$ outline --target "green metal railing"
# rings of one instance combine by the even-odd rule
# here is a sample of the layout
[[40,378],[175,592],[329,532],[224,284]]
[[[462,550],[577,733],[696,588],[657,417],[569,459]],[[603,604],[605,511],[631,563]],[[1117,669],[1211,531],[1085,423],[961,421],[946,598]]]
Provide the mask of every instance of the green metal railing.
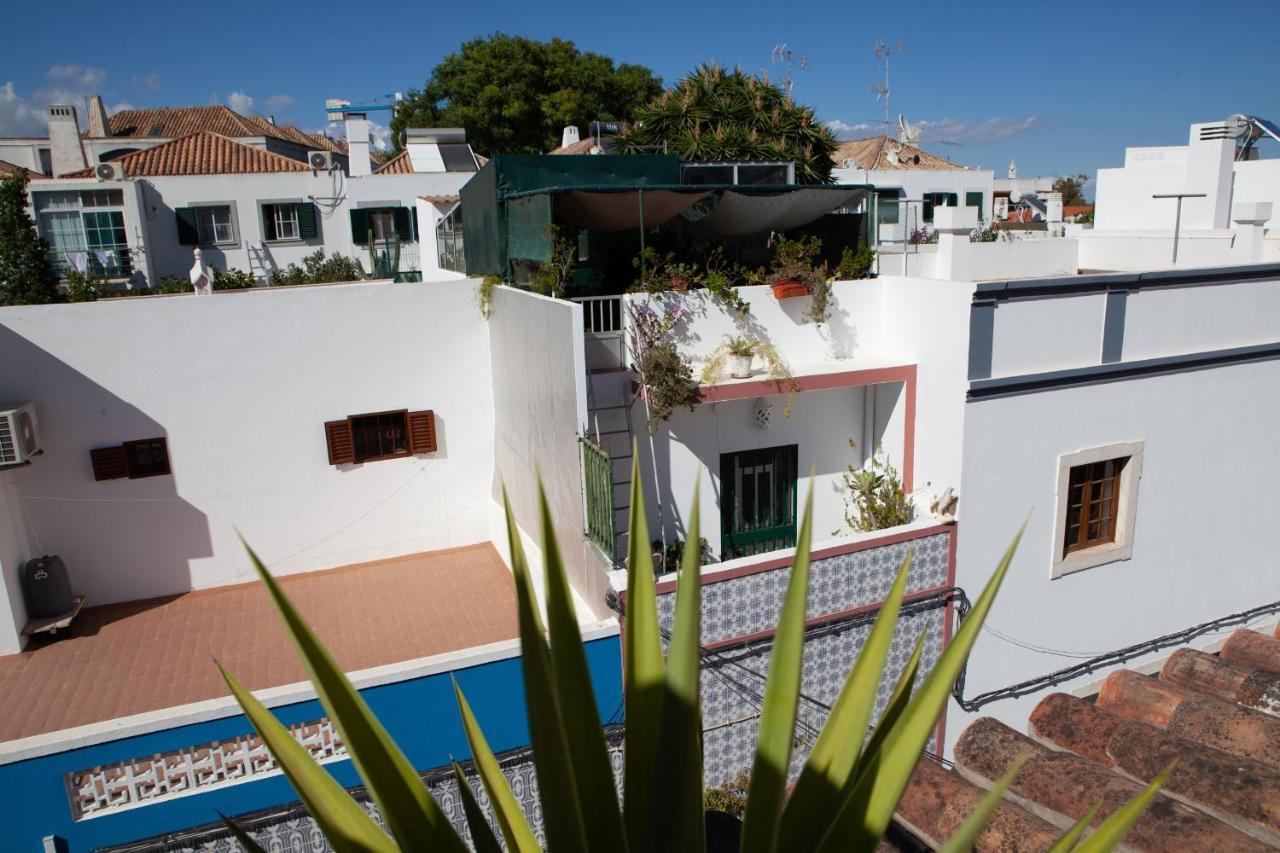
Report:
[[613,501],[614,496],[613,475],[613,464],[607,452],[585,437],[580,439],[582,447],[586,512],[586,535],[601,548],[610,560],[614,560],[615,532]]

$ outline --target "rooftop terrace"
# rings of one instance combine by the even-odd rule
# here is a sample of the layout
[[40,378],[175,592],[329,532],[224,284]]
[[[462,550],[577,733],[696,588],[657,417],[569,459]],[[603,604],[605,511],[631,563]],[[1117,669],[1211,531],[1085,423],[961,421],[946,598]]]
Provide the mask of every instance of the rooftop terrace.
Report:
[[[213,661],[220,661],[253,691],[304,682],[305,674],[262,585],[250,583],[169,597],[84,609],[66,639],[33,641],[23,653],[0,657],[0,743],[36,736],[229,695]],[[493,547],[486,543],[283,577],[280,583],[348,673],[516,638],[517,626],[512,577]]]

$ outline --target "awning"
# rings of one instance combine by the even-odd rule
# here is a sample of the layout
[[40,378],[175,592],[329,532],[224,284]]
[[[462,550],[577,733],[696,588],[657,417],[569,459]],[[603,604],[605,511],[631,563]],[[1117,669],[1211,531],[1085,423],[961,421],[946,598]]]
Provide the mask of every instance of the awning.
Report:
[[[605,191],[579,191],[559,192],[554,197],[556,220],[594,232],[610,232],[654,227],[668,223],[688,208],[710,195],[707,191],[687,191],[664,189],[651,190]],[[643,219],[641,219],[641,203],[643,203]]]
[[868,192],[862,188],[829,188],[811,187],[772,193],[750,193],[738,191],[725,191],[683,212],[680,224],[699,236],[725,239],[744,237],[772,231],[784,231],[813,222],[833,210],[855,204]]

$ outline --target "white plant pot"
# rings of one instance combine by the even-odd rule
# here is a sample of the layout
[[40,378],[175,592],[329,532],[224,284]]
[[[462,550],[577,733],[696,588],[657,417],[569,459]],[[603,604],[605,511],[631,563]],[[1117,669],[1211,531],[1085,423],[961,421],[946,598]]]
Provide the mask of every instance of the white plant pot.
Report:
[[753,354],[743,355],[738,355],[730,354],[729,358],[730,366],[730,374],[732,378],[749,378],[752,374]]

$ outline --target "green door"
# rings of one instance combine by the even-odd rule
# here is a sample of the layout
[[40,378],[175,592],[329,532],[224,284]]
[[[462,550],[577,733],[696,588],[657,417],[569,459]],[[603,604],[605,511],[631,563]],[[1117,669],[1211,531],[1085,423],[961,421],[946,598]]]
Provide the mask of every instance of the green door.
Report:
[[797,471],[798,445],[789,445],[721,455],[721,509],[722,559],[732,559],[794,546],[796,537]]

